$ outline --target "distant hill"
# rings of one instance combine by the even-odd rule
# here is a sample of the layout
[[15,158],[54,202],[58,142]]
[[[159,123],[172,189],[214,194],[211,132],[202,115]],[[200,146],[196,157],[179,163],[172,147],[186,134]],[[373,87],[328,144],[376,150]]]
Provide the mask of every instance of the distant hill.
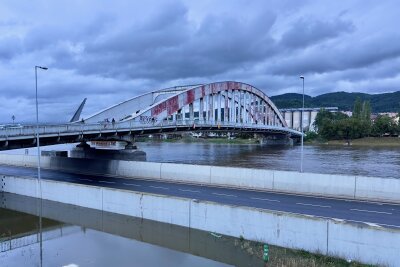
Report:
[[[338,92],[324,94],[313,97],[305,95],[305,107],[337,107],[341,110],[345,111],[349,111],[353,110],[354,102],[358,96],[363,101],[368,100],[371,104],[372,112],[400,112],[400,91],[392,93],[374,94]],[[302,105],[302,94],[290,93],[270,97],[272,101],[276,104],[278,108],[300,108]]]

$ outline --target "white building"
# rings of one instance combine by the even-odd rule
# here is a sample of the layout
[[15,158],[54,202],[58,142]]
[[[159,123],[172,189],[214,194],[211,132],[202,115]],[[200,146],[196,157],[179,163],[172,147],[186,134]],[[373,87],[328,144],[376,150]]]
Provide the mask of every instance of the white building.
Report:
[[[338,112],[338,107],[326,107],[324,108],[304,108],[280,109],[280,111],[282,114],[289,128],[299,131],[301,130],[301,124],[302,122],[304,126],[303,129],[305,131],[315,131],[314,123],[317,115],[320,110],[323,109],[332,112]],[[300,119],[303,118],[302,120]]]

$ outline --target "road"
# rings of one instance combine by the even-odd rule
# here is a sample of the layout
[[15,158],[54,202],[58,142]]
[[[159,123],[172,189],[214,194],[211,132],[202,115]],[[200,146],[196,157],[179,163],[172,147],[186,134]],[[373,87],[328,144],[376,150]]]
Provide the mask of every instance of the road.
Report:
[[[41,175],[42,179],[54,180],[89,185],[123,189],[128,190],[202,200],[211,201],[226,204],[258,208],[277,211],[281,211],[327,218],[333,218],[346,221],[359,222],[391,228],[400,228],[400,205],[375,202],[359,201],[288,194],[272,192],[263,192],[251,190],[231,189],[217,187],[165,182],[143,179],[139,178],[133,179],[129,179],[121,177],[116,177],[82,174],[76,174],[59,171],[42,169]],[[37,169],[33,168],[19,167],[0,165],[0,174],[7,175],[33,177],[37,177]]]

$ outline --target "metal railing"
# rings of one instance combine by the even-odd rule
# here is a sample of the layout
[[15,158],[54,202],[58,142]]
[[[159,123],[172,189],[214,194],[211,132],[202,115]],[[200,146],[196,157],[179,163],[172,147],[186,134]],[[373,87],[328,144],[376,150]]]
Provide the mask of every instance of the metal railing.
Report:
[[[237,123],[226,121],[208,121],[196,119],[188,120],[183,119],[174,121],[168,120],[143,122],[139,121],[133,121],[117,123],[105,122],[93,124],[82,123],[64,124],[53,124],[39,125],[39,136],[54,135],[64,135],[70,133],[82,134],[93,133],[98,133],[114,131],[130,131],[152,129],[161,129],[169,127],[192,127],[194,132],[197,128],[202,127],[219,128],[242,128],[260,130],[268,130],[285,132],[297,135],[301,135],[300,132],[287,128],[279,126],[267,125],[251,123]],[[12,137],[35,136],[36,134],[36,126],[32,125],[26,125],[24,126],[0,128],[0,138],[5,139],[12,139]]]

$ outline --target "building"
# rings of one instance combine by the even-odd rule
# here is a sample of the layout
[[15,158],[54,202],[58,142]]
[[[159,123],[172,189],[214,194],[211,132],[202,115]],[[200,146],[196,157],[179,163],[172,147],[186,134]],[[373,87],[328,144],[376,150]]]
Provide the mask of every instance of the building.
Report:
[[[303,108],[280,109],[280,111],[282,114],[289,128],[299,131],[301,130],[301,123],[303,122],[304,127],[303,128],[304,131],[315,131],[314,123],[317,115],[319,111],[323,109],[332,112],[338,112],[338,107],[325,107],[323,108],[307,108],[301,109]],[[303,117],[303,121],[301,121],[302,116]]]

